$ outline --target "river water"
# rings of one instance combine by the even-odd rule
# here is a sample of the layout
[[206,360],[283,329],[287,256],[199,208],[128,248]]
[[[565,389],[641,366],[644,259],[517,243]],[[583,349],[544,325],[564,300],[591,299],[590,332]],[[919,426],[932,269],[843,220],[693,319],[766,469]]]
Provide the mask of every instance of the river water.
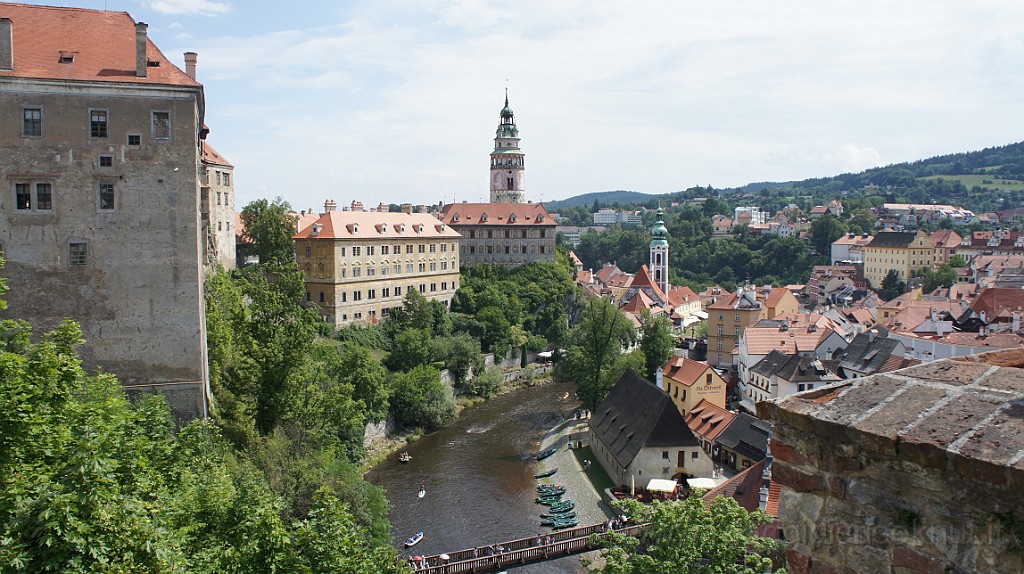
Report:
[[[423,541],[406,554],[429,555],[486,545],[535,535],[548,531],[539,524],[542,508],[534,503],[537,466],[534,456],[545,433],[572,413],[579,404],[573,400],[563,400],[562,395],[571,388],[566,383],[553,383],[514,391],[466,409],[453,425],[414,442],[407,450],[413,459],[407,464],[401,464],[396,453],[367,473],[366,480],[385,489],[390,503],[390,519],[396,547],[401,548],[404,540],[419,531],[426,532]],[[567,557],[559,560],[509,569],[517,574],[585,573],[577,557]],[[427,494],[421,499],[416,496],[422,482]]]

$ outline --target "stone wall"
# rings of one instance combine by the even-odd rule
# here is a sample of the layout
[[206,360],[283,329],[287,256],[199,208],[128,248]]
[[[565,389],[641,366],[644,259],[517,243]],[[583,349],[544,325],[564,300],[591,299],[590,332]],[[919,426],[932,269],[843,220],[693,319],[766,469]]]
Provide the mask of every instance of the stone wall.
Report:
[[757,405],[760,416],[774,421],[771,446],[773,480],[783,485],[779,515],[788,545],[789,572],[882,573],[1024,573],[1024,369],[1024,349],[932,363],[836,385]]

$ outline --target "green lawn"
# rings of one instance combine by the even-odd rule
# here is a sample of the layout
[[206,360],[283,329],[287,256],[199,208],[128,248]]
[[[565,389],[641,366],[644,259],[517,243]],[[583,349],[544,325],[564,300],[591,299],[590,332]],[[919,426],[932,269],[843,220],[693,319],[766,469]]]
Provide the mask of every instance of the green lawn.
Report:
[[959,181],[969,188],[975,186],[979,186],[987,189],[1000,190],[1004,189],[1015,190],[1024,190],[1024,181],[1019,180],[1005,179],[989,175],[943,175],[929,176],[921,179],[926,179],[930,180],[941,179],[948,181]]
[[582,468],[584,458],[592,462],[590,470],[585,472],[588,478],[600,494],[604,489],[616,486],[603,468],[597,461],[590,447],[583,447],[572,450]]

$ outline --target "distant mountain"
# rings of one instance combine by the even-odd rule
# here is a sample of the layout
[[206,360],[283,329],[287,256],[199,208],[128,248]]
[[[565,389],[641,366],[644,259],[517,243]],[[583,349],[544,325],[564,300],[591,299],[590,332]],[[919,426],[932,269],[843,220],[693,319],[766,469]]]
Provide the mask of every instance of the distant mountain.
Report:
[[551,211],[582,205],[591,207],[596,199],[601,205],[606,206],[617,202],[621,204],[641,204],[659,197],[658,195],[641,193],[633,191],[619,190],[615,191],[593,192],[571,197],[563,200],[549,202],[545,202],[545,208]]

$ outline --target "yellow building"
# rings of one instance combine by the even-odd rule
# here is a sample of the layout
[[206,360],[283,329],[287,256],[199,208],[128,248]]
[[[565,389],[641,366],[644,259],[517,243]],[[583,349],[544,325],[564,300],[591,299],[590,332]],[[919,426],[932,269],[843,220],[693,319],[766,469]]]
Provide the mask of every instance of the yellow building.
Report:
[[762,289],[748,289],[722,295],[707,307],[708,321],[708,346],[707,355],[708,363],[721,367],[727,367],[733,365],[733,350],[737,348],[744,329],[762,319],[770,319],[780,315],[795,313],[799,310],[799,303],[795,297],[788,289],[767,287]]
[[684,417],[699,403],[704,400],[720,408],[725,408],[726,392],[726,382],[712,367],[705,362],[696,361],[683,357],[673,356],[660,372],[660,386],[668,395]]
[[879,289],[885,277],[891,269],[895,271],[899,281],[906,282],[913,272],[919,269],[933,267],[935,260],[935,243],[922,231],[915,232],[879,232],[864,248],[864,276],[870,283],[872,288]]
[[322,318],[339,326],[351,323],[375,322],[403,303],[403,299],[410,290],[416,290],[428,299],[449,304],[459,284],[459,254],[460,234],[430,214],[351,211],[337,211],[335,201],[325,202],[325,214],[294,236],[298,266],[304,271],[306,283],[306,300],[319,306]]

